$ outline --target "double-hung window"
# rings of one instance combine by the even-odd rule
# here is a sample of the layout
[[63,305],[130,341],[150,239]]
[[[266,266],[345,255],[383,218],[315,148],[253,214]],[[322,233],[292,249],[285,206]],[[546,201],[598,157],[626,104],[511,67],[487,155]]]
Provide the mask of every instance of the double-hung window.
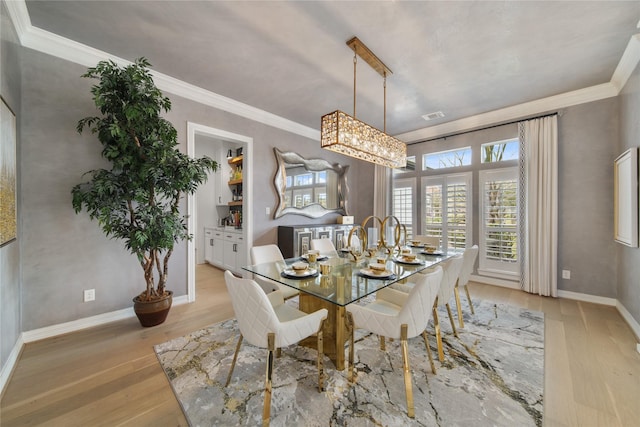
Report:
[[455,248],[464,249],[468,241],[472,240],[472,210],[471,181],[472,177],[470,172],[453,174],[422,178],[423,206],[422,225],[423,235],[439,237],[443,248]]
[[404,224],[407,230],[407,237],[411,238],[413,235],[416,208],[415,203],[415,178],[405,178],[403,179],[395,179],[393,182],[393,188],[392,192],[393,196],[392,205],[392,212],[401,224]]
[[516,167],[485,170],[479,171],[480,200],[480,233],[479,272],[484,275],[512,279],[519,274],[518,239],[518,214],[517,210],[518,192],[518,171]]

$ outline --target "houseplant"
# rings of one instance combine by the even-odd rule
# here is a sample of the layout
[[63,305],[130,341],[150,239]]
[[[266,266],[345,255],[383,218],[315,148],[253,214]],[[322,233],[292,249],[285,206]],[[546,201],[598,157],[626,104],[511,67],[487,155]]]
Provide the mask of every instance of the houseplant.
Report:
[[93,100],[102,115],[82,118],[76,126],[79,134],[86,128],[96,135],[102,146],[102,157],[110,163],[110,169],[91,170],[85,174],[91,177],[90,181],[75,186],[72,190],[72,203],[76,213],[86,209],[92,219],[96,219],[107,237],[123,240],[127,250],[136,256],[143,270],[146,289],[134,298],[134,307],[142,326],[153,326],[164,321],[171,305],[172,291],[167,290],[168,264],[176,242],[192,238],[187,232],[186,217],[180,210],[180,202],[185,195],[195,192],[199,184],[206,180],[208,172],[217,170],[218,164],[208,157],[192,159],[178,150],[177,131],[160,113],[170,111],[171,103],[155,85],[149,70],[150,64],[145,58],[139,58],[132,64],[122,67],[111,61],[102,61],[87,71],[82,77],[99,80],[91,89]]

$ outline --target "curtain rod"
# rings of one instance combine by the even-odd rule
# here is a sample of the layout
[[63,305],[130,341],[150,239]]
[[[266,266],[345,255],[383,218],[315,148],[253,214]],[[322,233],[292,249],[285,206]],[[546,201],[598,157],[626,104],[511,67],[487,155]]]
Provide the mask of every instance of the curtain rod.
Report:
[[481,128],[460,132],[428,139],[411,143],[407,143],[408,146],[422,143],[429,142],[441,139],[445,139],[469,133],[481,131],[498,127],[505,126],[518,123],[525,121],[558,115],[560,114],[557,112],[547,114],[521,119],[505,123],[488,126]]

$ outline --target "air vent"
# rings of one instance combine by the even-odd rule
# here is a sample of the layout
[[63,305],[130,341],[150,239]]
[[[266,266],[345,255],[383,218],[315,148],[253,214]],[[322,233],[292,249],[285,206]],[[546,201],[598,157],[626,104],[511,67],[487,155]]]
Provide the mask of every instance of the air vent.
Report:
[[422,118],[427,121],[442,118],[445,116],[443,112],[439,111],[437,112],[435,112],[423,115]]

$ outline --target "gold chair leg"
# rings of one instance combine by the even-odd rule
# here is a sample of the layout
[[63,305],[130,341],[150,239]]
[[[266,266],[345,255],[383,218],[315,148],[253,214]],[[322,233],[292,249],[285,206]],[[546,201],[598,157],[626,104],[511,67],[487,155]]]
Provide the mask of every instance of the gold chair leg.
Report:
[[436,370],[434,360],[429,346],[428,337],[426,330],[425,329],[422,333],[423,340],[424,340],[431,367],[432,373],[436,375]]
[[466,286],[464,286],[467,297],[469,303],[470,309],[472,314],[475,314],[474,309],[470,295],[469,291],[468,286],[464,285]]
[[322,319],[320,323],[319,329],[317,333],[317,349],[318,357],[317,361],[318,373],[318,384],[319,392],[324,391],[324,378],[323,355],[323,331],[325,320],[326,319]]
[[457,310],[459,324],[460,328],[464,328],[464,324],[462,312],[458,286],[456,285],[454,291],[455,298]]
[[385,351],[386,349],[385,341],[385,337],[381,335],[380,337],[379,335],[380,350]]
[[346,312],[347,328],[347,332],[349,335],[349,369],[348,378],[350,382],[354,382],[355,378],[354,377],[354,331],[355,327],[352,314],[348,311]]
[[437,311],[437,298],[433,308],[433,313],[434,327],[437,341],[438,355],[440,362],[444,362],[444,354],[442,340],[440,324],[439,323],[439,319]]
[[226,381],[225,386],[226,387],[229,385],[230,381],[237,359],[237,357],[243,338],[242,334],[240,334],[236,347],[231,367]]
[[412,389],[412,382],[409,363],[408,354],[407,332],[408,328],[407,324],[401,324],[401,346],[402,350],[403,362],[404,379],[406,396],[407,406],[407,412],[410,419],[415,417]]
[[270,420],[270,409],[272,389],[272,383],[273,363],[275,347],[275,333],[268,333],[268,353],[266,371],[265,387],[265,391],[263,411],[263,418],[262,423],[263,427],[269,426]]
[[457,331],[450,307],[448,303],[445,304],[447,310],[450,321],[453,331],[455,337],[458,337]]
[[282,354],[282,352],[281,348],[277,348],[276,353],[276,358],[281,358]]

